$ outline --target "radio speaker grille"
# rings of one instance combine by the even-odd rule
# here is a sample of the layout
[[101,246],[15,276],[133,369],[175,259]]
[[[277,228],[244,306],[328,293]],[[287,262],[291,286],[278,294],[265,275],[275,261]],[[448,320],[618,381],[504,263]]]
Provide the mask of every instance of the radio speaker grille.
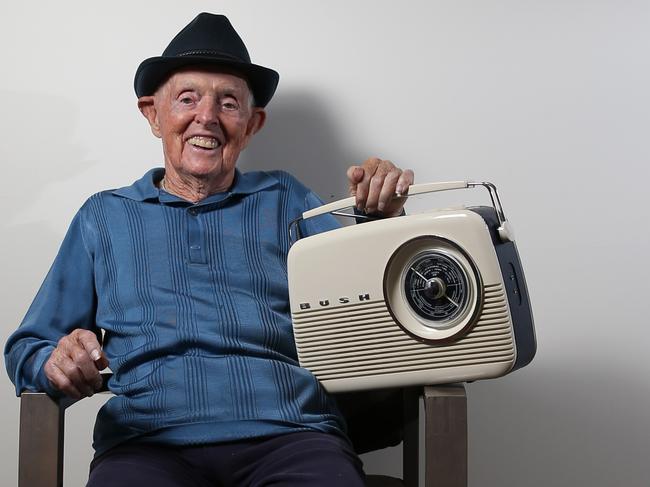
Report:
[[483,307],[479,319],[469,332],[455,343],[443,345],[434,345],[421,342],[406,333],[392,318],[383,299],[329,309],[304,311],[293,313],[294,332],[301,365],[309,369],[321,380],[388,374],[470,365],[479,365],[510,361],[514,359],[515,352],[506,298],[501,284],[485,285]]

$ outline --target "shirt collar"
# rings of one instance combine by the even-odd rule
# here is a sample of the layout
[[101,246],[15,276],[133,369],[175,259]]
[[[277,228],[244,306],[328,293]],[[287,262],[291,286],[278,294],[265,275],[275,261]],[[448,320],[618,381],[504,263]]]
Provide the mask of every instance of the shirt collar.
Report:
[[[164,168],[155,168],[146,172],[143,177],[133,183],[132,185],[123,187],[112,191],[115,195],[138,201],[157,200],[165,202],[169,202],[171,198],[165,197],[170,195],[175,202],[181,199],[161,191],[157,185],[164,175]],[[256,193],[279,183],[277,179],[271,175],[265,172],[257,171],[242,173],[236,168],[233,184],[229,191],[222,195],[227,196],[238,194],[243,195]]]

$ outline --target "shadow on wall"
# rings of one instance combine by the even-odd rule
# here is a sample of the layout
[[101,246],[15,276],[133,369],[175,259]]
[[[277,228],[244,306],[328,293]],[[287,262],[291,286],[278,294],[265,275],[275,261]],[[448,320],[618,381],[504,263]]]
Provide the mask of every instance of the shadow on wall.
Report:
[[268,108],[266,125],[254,138],[247,150],[243,152],[238,166],[243,170],[263,170],[280,169],[288,171],[322,197],[325,202],[347,196],[347,183],[346,170],[351,165],[360,163],[365,159],[350,147],[351,141],[342,134],[337,132],[333,116],[328,111],[326,106],[313,92],[292,90],[283,93],[271,102]]

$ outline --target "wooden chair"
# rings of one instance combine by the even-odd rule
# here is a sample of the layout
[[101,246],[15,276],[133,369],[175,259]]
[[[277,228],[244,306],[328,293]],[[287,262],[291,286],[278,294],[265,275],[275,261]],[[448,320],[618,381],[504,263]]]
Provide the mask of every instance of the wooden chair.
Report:
[[[399,391],[400,412],[403,416],[397,423],[401,423],[397,437],[393,434],[384,444],[368,441],[374,431],[381,434],[386,425],[384,420],[376,416],[376,407],[372,412],[360,410],[354,411],[354,404],[360,404],[353,397],[341,398],[343,412],[346,400],[352,413],[346,416],[350,427],[350,435],[357,452],[362,453],[376,447],[384,447],[397,442],[403,437],[403,480],[391,477],[368,475],[368,487],[419,487],[467,487],[467,411],[465,390],[463,385],[443,385],[422,387]],[[68,398],[55,400],[43,393],[24,392],[20,398],[19,487],[63,487],[64,422],[66,409],[77,401]],[[103,374],[104,389],[110,375]],[[363,420],[374,424],[358,426]]]

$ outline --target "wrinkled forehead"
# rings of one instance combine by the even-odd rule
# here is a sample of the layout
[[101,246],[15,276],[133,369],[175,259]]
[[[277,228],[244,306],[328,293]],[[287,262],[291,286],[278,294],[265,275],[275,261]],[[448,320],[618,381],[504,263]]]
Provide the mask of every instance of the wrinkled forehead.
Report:
[[239,72],[229,67],[201,66],[186,66],[170,73],[167,78],[163,81],[156,92],[157,93],[169,90],[188,89],[204,89],[236,91],[242,95],[250,97],[252,93],[247,79]]

